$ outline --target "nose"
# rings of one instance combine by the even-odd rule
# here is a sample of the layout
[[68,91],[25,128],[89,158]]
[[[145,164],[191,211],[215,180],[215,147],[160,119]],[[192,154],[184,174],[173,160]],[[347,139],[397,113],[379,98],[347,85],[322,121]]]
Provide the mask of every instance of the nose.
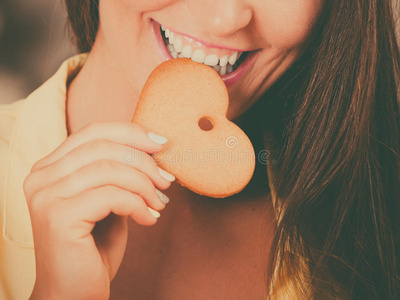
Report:
[[188,9],[194,18],[193,22],[198,22],[204,31],[216,38],[222,38],[231,35],[237,31],[246,27],[250,23],[253,16],[252,8],[248,1],[242,0],[186,0]]

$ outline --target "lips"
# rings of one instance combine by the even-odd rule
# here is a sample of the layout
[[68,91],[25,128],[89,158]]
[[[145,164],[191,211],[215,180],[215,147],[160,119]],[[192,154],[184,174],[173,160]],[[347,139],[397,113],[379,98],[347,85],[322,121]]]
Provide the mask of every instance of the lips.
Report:
[[222,76],[233,72],[238,66],[241,61],[243,61],[243,57],[240,59],[243,53],[246,57],[246,52],[217,48],[211,48],[206,46],[202,43],[184,35],[175,32],[161,25],[161,32],[165,46],[173,58],[182,57],[189,58],[196,62],[205,64],[211,67]]
[[238,81],[250,68],[258,51],[242,51],[239,49],[227,48],[217,45],[212,45],[200,42],[199,40],[172,30],[160,24],[153,20],[152,25],[161,57],[165,60],[181,57],[191,58],[195,62],[206,64],[215,70],[221,77],[227,86],[231,85]]

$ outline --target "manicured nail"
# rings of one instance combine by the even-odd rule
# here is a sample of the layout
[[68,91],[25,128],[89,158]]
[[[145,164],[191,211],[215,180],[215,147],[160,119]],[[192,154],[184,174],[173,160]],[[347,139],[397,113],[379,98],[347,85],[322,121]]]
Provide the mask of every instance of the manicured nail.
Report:
[[160,168],[158,168],[159,170],[160,175],[166,180],[170,182],[174,181],[175,180],[175,176],[171,174]]
[[157,189],[156,188],[156,192],[161,201],[165,204],[166,204],[170,201],[169,200],[168,196],[167,196],[163,193]]
[[154,218],[158,218],[160,217],[160,213],[158,211],[154,210],[149,207],[148,208],[149,212],[151,213]]
[[154,143],[161,144],[165,144],[168,140],[168,139],[162,136],[155,134],[151,132],[150,133],[149,131],[148,136]]

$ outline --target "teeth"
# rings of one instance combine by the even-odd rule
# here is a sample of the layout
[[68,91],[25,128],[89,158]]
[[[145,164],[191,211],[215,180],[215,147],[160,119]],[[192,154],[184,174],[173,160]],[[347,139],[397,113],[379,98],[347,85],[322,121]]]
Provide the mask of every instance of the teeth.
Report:
[[165,37],[167,38],[166,47],[168,51],[173,58],[183,57],[190,58],[194,61],[199,63],[203,63],[211,67],[218,73],[222,76],[233,72],[233,66],[241,56],[243,52],[239,52],[235,51],[229,58],[229,55],[224,55],[223,57],[219,58],[217,54],[210,54],[206,56],[205,52],[200,49],[193,50],[190,45],[185,45],[183,48],[183,40],[179,35],[175,36],[174,32],[165,27],[166,26],[161,25],[161,29],[164,33]]
[[174,44],[175,41],[175,37],[174,32],[170,31],[169,42],[170,44]]
[[221,67],[226,66],[228,62],[229,58],[228,55],[226,55],[221,58],[219,63]]
[[225,66],[221,67],[219,74],[222,75],[220,76],[226,75],[227,68],[228,67]]
[[178,51],[177,53],[174,49],[173,51],[170,52],[172,53],[170,53],[173,58],[177,58],[178,56]]
[[182,52],[183,56],[187,58],[191,58],[192,54],[192,47],[189,45],[187,45],[183,47]]
[[219,59],[217,55],[215,54],[210,54],[212,55],[208,55],[205,59],[204,64],[211,66],[216,66],[218,63]]
[[215,65],[217,66],[213,66],[213,68],[218,74],[221,68],[221,66],[219,65]]
[[170,43],[167,47],[167,50],[170,52],[174,51],[174,46],[171,44]]
[[229,63],[233,66],[235,63],[238,57],[238,52],[235,51],[233,55],[229,58]]
[[181,38],[177,37],[176,36],[174,43],[174,47],[176,52],[181,52],[182,50],[182,42]]
[[191,57],[192,60],[199,63],[204,63],[205,57],[206,57],[205,52],[200,49],[198,49],[194,51]]
[[173,45],[171,44],[170,43],[167,47],[167,49],[173,58],[177,58],[178,56],[178,52],[176,52]]

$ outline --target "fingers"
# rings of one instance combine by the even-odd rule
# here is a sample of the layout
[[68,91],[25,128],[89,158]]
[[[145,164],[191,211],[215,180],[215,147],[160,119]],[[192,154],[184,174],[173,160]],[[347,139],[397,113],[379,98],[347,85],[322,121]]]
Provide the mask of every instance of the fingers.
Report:
[[100,160],[95,162],[88,164],[74,172],[46,187],[40,190],[37,190],[31,194],[44,192],[47,198],[51,199],[56,197],[63,198],[68,198],[73,197],[87,190],[98,188],[102,186],[113,185],[139,195],[146,202],[148,206],[156,210],[163,210],[166,204],[160,199],[152,182],[149,177],[136,169],[126,165],[110,160]]
[[[53,152],[36,163],[24,181],[23,187],[29,209],[35,243],[37,282],[42,283],[53,281],[55,287],[74,286],[90,286],[89,293],[96,292],[94,298],[103,293],[105,280],[115,273],[119,266],[126,246],[127,230],[126,217],[130,216],[138,224],[149,226],[155,224],[160,214],[155,210],[162,210],[168,201],[156,188],[164,189],[169,187],[172,176],[168,179],[148,154],[161,150],[167,139],[149,134],[138,125],[129,123],[95,122],[72,135]],[[119,218],[108,218],[107,222],[100,222],[113,214]],[[99,222],[105,227],[94,228]],[[66,277],[69,281],[67,286],[64,282]],[[130,160],[123,156],[128,153]],[[78,262],[72,265],[68,261]],[[72,291],[67,289],[66,294]]]
[[148,226],[153,225],[157,222],[157,218],[153,216],[145,202],[139,195],[115,186],[103,186],[90,189],[69,198],[53,198],[49,201],[50,197],[47,192],[42,191],[37,193],[32,199],[29,207],[33,226],[37,235],[50,237],[54,242],[61,243],[68,241],[83,241],[89,238],[96,223],[103,220],[112,213],[118,216],[124,217],[129,216],[139,224]]
[[31,180],[35,182],[36,190],[42,189],[45,185],[49,185],[87,165],[102,160],[112,160],[121,164],[125,164],[137,169],[148,176],[156,187],[163,190],[169,187],[174,177],[172,176],[166,180],[153,158],[146,153],[140,150],[106,140],[105,139],[96,140],[80,145],[61,158],[57,161],[35,172],[31,176]]
[[129,123],[102,121],[104,122],[93,122],[88,124],[81,130],[73,134],[66,140],[54,151],[49,155],[35,163],[31,171],[34,172],[58,160],[72,150],[81,145],[97,139],[105,139],[117,143],[141,150],[147,153],[153,153],[161,150],[163,145],[167,140],[164,138],[148,132],[140,125],[133,123]]
[[111,213],[121,216],[130,216],[133,220],[142,225],[153,225],[157,220],[149,210],[144,200],[138,195],[115,186],[104,186],[88,190],[81,193],[68,199],[62,200],[64,202],[63,209],[65,209],[65,213],[74,220],[78,222],[85,221],[93,224],[105,218]]

